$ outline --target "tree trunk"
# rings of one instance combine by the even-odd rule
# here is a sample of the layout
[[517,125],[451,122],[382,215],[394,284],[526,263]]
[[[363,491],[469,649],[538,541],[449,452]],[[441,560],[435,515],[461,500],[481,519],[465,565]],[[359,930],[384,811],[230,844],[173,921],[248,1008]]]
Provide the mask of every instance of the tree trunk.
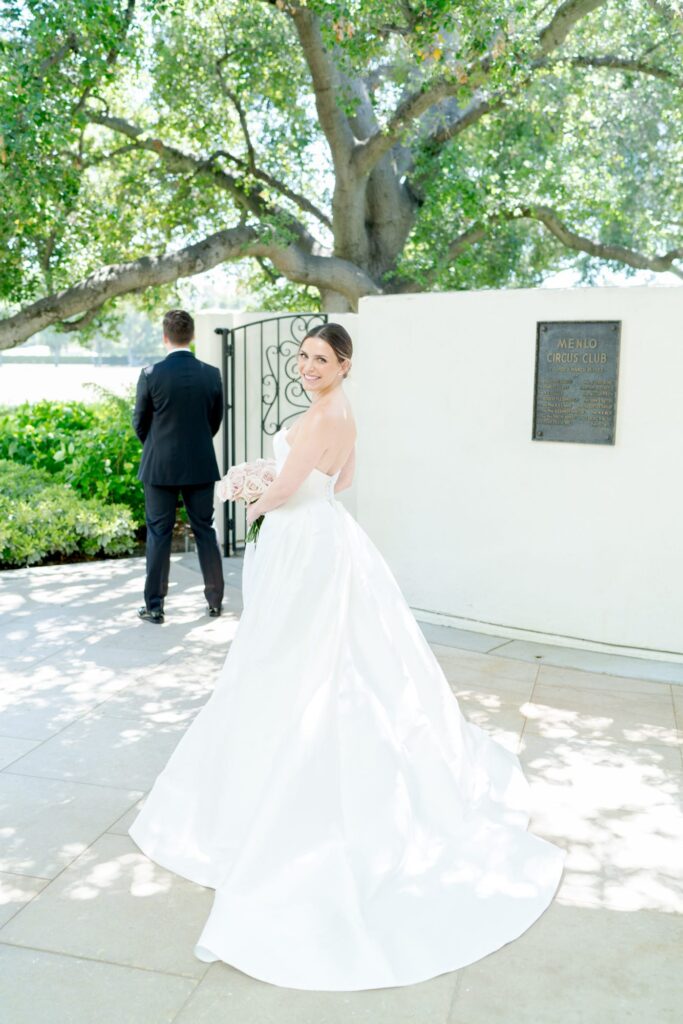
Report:
[[338,292],[327,289],[319,289],[321,297],[321,302],[323,311],[329,313],[342,313],[357,312],[357,307],[355,308],[346,296]]

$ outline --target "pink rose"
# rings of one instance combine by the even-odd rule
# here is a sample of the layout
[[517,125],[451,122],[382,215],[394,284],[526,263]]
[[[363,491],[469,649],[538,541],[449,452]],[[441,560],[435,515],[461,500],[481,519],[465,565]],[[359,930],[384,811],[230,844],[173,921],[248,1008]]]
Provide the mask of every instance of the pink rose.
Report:
[[275,459],[267,459],[259,458],[251,462],[243,462],[231,467],[226,475],[218,482],[218,494],[221,500],[243,500],[250,503],[258,498],[274,480],[277,474],[276,463]]
[[246,476],[241,496],[247,503],[257,500],[265,489],[264,484],[259,473],[255,472],[249,472]]
[[236,465],[229,470],[227,477],[230,490],[229,496],[231,500],[238,498],[243,490],[247,474],[246,465]]

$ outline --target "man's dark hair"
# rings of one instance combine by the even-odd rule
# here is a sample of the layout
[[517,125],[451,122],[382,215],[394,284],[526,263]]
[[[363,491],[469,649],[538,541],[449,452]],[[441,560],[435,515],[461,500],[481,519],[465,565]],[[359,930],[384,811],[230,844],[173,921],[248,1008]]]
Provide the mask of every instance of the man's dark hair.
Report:
[[189,345],[194,338],[195,328],[193,317],[188,312],[178,309],[167,311],[163,319],[163,331],[164,335],[172,344],[179,345]]

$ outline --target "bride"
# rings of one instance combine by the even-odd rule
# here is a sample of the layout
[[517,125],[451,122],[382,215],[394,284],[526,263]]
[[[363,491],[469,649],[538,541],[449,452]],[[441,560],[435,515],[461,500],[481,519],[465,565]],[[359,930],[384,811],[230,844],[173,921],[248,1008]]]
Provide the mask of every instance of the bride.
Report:
[[342,383],[351,366],[352,342],[344,328],[330,322],[311,331],[298,350],[298,369],[312,404],[290,429],[282,428],[273,438],[278,477],[248,511],[248,522],[265,513],[257,543],[246,546],[243,587],[244,612],[211,696],[181,739],[129,831],[145,855],[171,871],[215,891],[212,909],[193,950],[200,960],[225,962],[256,978],[282,986],[318,990],[360,990],[416,983],[474,962],[522,934],[550,904],[562,873],[564,851],[528,832],[528,787],[517,758],[464,718],[441,669],[380,552],[335,495],[353,482],[356,427]]

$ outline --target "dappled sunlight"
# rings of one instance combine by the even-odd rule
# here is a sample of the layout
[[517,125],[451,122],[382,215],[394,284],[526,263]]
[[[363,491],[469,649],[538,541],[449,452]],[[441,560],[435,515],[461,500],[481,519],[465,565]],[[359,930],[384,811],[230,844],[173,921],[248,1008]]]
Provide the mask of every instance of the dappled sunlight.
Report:
[[605,738],[598,740],[574,736],[567,740],[525,733],[521,759],[532,788],[533,808],[530,829],[566,848],[568,855],[559,899],[569,904],[623,910],[683,910],[683,886],[680,874],[683,846],[683,813],[681,809],[681,767],[677,752],[665,746],[637,746]]
[[5,592],[0,594],[0,614],[3,618],[23,609],[25,602],[21,595],[15,592]]
[[149,658],[136,659],[128,652],[123,652],[123,657],[114,659],[103,656],[97,660],[81,657],[71,652],[70,656],[56,655],[42,662],[33,669],[25,667],[18,671],[3,672],[3,682],[0,691],[0,733],[30,738],[42,739],[62,729],[115,693],[132,684],[149,662]]
[[146,858],[134,864],[132,880],[130,890],[132,895],[138,897],[147,897],[159,895],[170,891],[172,884],[172,876],[170,872],[160,869],[151,861]]
[[503,701],[498,694],[490,693],[484,693],[469,689],[454,691],[456,697],[460,703],[467,702],[470,707],[478,707],[487,711],[500,711],[503,707]]
[[[192,702],[188,704],[188,696],[184,693],[180,694],[174,698],[167,697],[163,700],[151,700],[140,703],[136,709],[137,713],[159,724],[177,725],[188,723],[200,709],[208,698],[203,688],[199,694],[191,694]],[[106,702],[101,708],[103,714],[117,714],[109,708],[110,702]]]
[[550,738],[564,739],[574,737],[581,733],[593,736],[599,736],[612,722],[612,718],[583,714],[579,712],[528,703],[521,706],[522,713],[530,720],[536,720],[542,723],[541,734]]
[[28,903],[33,896],[35,892],[20,887],[18,883],[13,882],[6,879],[0,879],[0,907],[16,904]]
[[[214,690],[240,618],[236,595],[228,594],[221,619],[209,620],[197,572],[178,567],[167,601],[168,618],[162,627],[151,627],[136,618],[144,572],[142,560],[91,565],[19,580],[18,597],[8,604],[0,632],[14,647],[14,658],[4,658],[0,706],[8,734],[42,741],[7,765],[0,840],[9,852],[0,868],[17,876],[0,888],[0,903],[20,936],[79,955],[128,959],[132,947],[136,963],[181,971],[196,968],[186,934],[196,935],[213,897],[212,891],[181,879],[143,855],[127,834],[130,823],[183,733]],[[670,704],[656,690],[639,694],[591,690],[589,672],[583,689],[559,683],[534,686],[536,666],[467,652],[441,662],[465,717],[519,757],[532,790],[530,832],[567,850],[567,859],[558,894],[549,914],[593,913],[599,922],[610,912],[623,914],[683,912],[680,872],[683,823],[680,808],[681,765]],[[424,875],[434,871],[443,884],[473,888],[482,902],[501,898],[532,900],[544,881],[534,857],[526,874],[511,873],[512,849],[486,838],[487,857],[455,863],[442,842],[426,832],[412,837],[397,880],[395,851],[379,850],[363,862],[375,877],[389,877],[407,899],[421,895]],[[161,914],[172,945],[177,925],[178,966],[154,945]],[[318,731],[321,707],[313,699],[299,723],[304,743]],[[320,851],[315,849],[297,866],[316,872]],[[33,648],[44,651],[38,664],[27,665]],[[0,575],[0,610],[7,580]]]
[[626,740],[630,742],[635,742],[659,744],[665,744],[680,748],[681,739],[677,732],[675,726],[667,727],[651,724],[640,724],[636,726],[627,726],[623,728],[623,735]]
[[44,851],[38,856],[34,856],[25,848],[27,844],[26,838],[19,829],[7,830],[3,838],[6,842],[4,852],[0,859],[0,871],[6,872],[29,878],[41,878],[47,881],[49,876],[56,874],[85,852],[90,844],[86,841],[56,843],[49,856],[53,866],[48,870],[44,867],[45,859]]
[[[610,738],[634,743],[645,742],[675,746],[681,744],[675,725],[671,703],[667,698],[634,697],[630,694],[630,699],[622,709],[616,705],[612,714],[579,710],[551,705],[537,701],[527,702],[521,706],[521,711],[534,726],[534,731],[548,739],[567,740],[576,738],[595,740]],[[598,693],[592,696],[597,706],[604,701],[605,693]],[[559,686],[558,693],[562,695],[562,702],[566,703],[566,695]],[[582,698],[584,702],[592,700],[590,695]],[[619,700],[610,694],[613,703]]]
[[157,866],[138,852],[122,853],[104,860],[97,860],[95,848],[81,856],[80,862],[69,869],[78,875],[64,887],[62,893],[62,899],[82,902],[95,900],[103,892],[112,888],[120,890],[123,884],[135,897],[146,897],[166,894],[172,889],[173,877],[171,873]]

